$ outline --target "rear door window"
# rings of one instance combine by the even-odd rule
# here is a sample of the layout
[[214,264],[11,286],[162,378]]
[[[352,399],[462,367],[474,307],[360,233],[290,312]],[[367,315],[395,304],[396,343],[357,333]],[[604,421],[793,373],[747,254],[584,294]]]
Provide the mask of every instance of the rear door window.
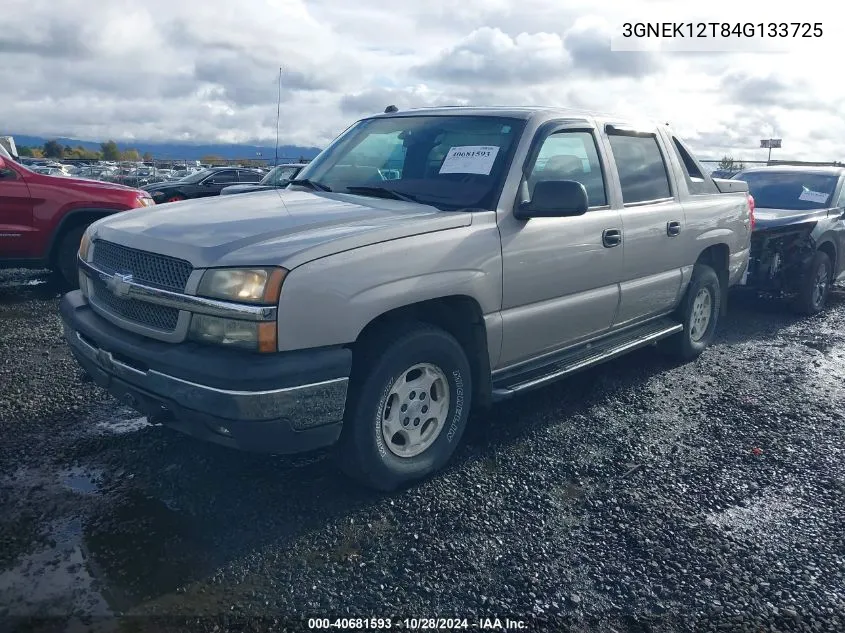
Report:
[[630,204],[664,200],[672,197],[668,173],[662,154],[655,135],[609,133],[608,137],[619,176],[623,200],[623,204]]
[[701,167],[690,152],[679,139],[673,136],[672,138],[674,149],[678,157],[682,167],[690,194],[695,195],[714,193],[718,193],[718,190],[712,180],[705,175]]

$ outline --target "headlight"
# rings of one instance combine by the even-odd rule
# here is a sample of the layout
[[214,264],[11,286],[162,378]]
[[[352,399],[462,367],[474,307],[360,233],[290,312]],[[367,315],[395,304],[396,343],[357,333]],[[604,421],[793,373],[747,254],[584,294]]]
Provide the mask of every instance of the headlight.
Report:
[[198,342],[235,347],[252,351],[273,353],[277,351],[276,322],[256,322],[222,318],[199,314],[193,314],[188,335],[190,339]]
[[83,233],[78,252],[79,257],[84,261],[88,261],[88,256],[91,244],[90,228]]
[[205,272],[198,287],[197,294],[204,297],[228,300],[245,303],[275,304],[278,300],[282,284],[287,271],[281,268],[256,268],[254,269],[210,269]]

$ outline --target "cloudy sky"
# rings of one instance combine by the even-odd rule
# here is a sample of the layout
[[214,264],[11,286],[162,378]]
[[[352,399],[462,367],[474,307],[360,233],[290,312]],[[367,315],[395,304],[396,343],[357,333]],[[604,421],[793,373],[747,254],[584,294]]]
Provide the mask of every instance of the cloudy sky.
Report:
[[[725,153],[748,160],[766,158],[758,140],[770,137],[784,138],[780,158],[845,160],[845,82],[841,73],[842,29],[835,3],[817,0],[778,4],[748,0],[735,4],[647,0],[296,0],[3,0],[0,15],[0,133],[61,135],[84,139],[250,142],[275,140],[278,67],[283,65],[281,143],[323,146],[353,121],[393,103],[402,108],[443,104],[556,105],[605,111],[670,122],[704,158],[719,158]],[[668,52],[645,40],[639,52],[618,51],[622,24],[628,22],[821,22],[822,38],[768,40],[780,52],[765,51],[756,43],[715,45],[732,51]]]

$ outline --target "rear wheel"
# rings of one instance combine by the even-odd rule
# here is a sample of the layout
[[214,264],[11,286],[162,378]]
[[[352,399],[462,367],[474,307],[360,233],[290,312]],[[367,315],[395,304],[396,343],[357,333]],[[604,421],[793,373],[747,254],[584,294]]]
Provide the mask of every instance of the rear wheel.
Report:
[[803,280],[800,291],[793,304],[794,309],[801,314],[812,315],[819,313],[825,308],[831,287],[832,271],[832,266],[830,258],[827,254],[821,251],[817,251],[814,256]]
[[389,491],[423,478],[441,469],[451,457],[465,429],[471,404],[471,375],[467,357],[459,343],[446,331],[424,324],[375,338],[361,353],[350,393],[340,441],[336,447],[338,464],[345,473],[372,488]]
[[70,229],[61,237],[56,255],[55,266],[55,272],[57,272],[60,278],[60,282],[69,289],[74,289],[79,288],[77,259],[79,249],[83,234],[87,228],[87,225],[82,225]]
[[173,194],[165,198],[164,202],[166,203],[175,202],[181,201],[186,199],[186,197],[181,194]]
[[699,356],[713,340],[721,308],[721,288],[718,276],[712,267],[702,264],[696,264],[684,299],[678,311],[678,316],[684,327],[683,331],[661,342],[659,348],[681,361],[690,361]]

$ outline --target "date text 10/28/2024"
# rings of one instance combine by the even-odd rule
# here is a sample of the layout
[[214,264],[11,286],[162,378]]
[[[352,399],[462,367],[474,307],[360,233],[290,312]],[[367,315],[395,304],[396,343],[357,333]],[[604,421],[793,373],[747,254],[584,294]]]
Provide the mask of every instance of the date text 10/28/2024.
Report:
[[308,618],[308,630],[326,630],[335,629],[358,630],[387,630],[392,629],[421,630],[527,630],[528,626],[524,620],[505,618],[481,618],[475,619],[461,618]]
[[623,38],[657,38],[662,39],[681,38],[821,38],[824,33],[822,22],[809,23],[801,22],[738,22],[734,23],[720,22],[641,22],[631,23],[623,23],[621,33]]

